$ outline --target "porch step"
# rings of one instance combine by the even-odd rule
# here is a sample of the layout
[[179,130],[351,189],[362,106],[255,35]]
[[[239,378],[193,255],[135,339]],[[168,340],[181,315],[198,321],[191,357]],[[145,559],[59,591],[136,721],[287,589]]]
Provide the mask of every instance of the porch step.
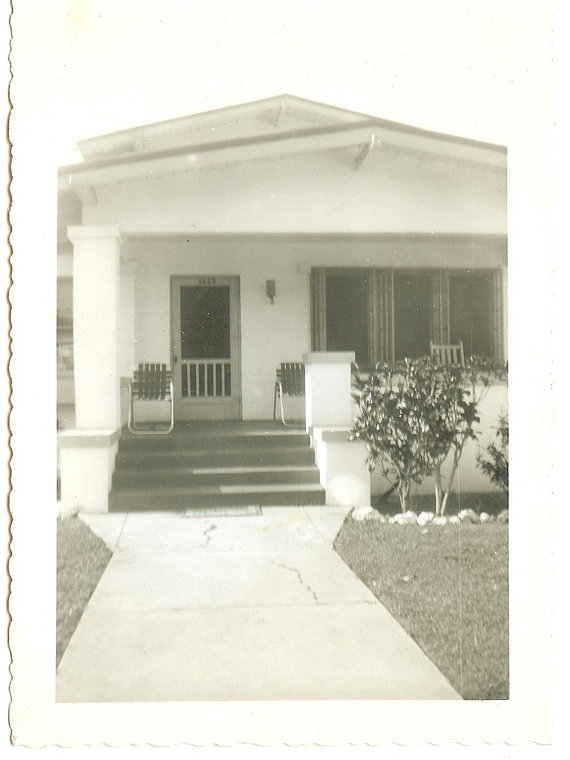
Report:
[[204,486],[289,483],[319,483],[319,473],[316,466],[273,466],[195,467],[157,468],[149,462],[149,467],[143,469],[129,468],[118,468],[113,477],[113,486],[118,489],[148,486],[154,487],[175,486],[199,487]]
[[301,466],[314,464],[314,453],[307,443],[306,447],[274,448],[243,448],[237,445],[219,451],[211,450],[170,450],[159,447],[155,450],[148,448],[124,450],[122,440],[117,457],[117,468],[124,469],[146,470],[148,467],[169,469],[181,467],[191,468],[202,467],[230,467],[234,466],[265,467],[284,465],[291,466]]
[[288,429],[268,423],[192,424],[176,427],[171,435],[132,436],[125,432],[120,440],[109,503],[109,511],[185,510],[216,506],[318,505],[325,503],[325,493],[319,482],[319,475],[309,437],[303,430]]
[[287,449],[298,447],[308,447],[310,442],[309,436],[303,431],[257,433],[229,434],[204,434],[199,432],[193,433],[190,429],[187,434],[135,436],[122,436],[119,449],[124,453],[149,451],[154,453],[163,452],[192,453],[212,451],[218,453],[226,451],[232,451],[238,448],[242,450],[261,450],[269,448],[273,450]]
[[250,505],[254,506],[285,505],[292,506],[323,505],[326,497],[319,483],[294,484],[260,485],[253,484],[199,487],[175,487],[171,486],[146,488],[112,489],[109,498],[109,511],[115,512],[126,511],[146,511],[165,510],[174,511],[211,506],[229,506]]

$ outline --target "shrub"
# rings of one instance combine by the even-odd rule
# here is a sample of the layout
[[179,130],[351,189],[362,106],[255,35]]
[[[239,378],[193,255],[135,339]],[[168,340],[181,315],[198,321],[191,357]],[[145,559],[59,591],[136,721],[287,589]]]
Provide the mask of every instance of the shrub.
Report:
[[[487,359],[470,358],[465,367],[434,364],[428,357],[418,360],[406,360],[392,364],[377,365],[376,371],[368,377],[361,378],[356,370],[354,378],[355,398],[360,410],[349,437],[365,441],[369,452],[368,465],[372,472],[379,464],[384,475],[398,492],[402,512],[407,511],[412,481],[420,483],[426,475],[433,474],[435,482],[436,514],[444,514],[466,442],[478,438],[474,425],[479,422],[478,406],[494,380],[505,376],[502,365]],[[444,489],[441,469],[444,462],[451,453],[452,457],[451,473]]]
[[[441,389],[438,408],[439,415],[435,419],[434,439],[448,442],[447,450],[441,454],[434,456],[433,474],[435,483],[436,514],[444,515],[449,497],[452,492],[460,461],[467,441],[477,439],[478,433],[474,427],[480,420],[478,409],[493,383],[504,379],[507,373],[506,366],[500,362],[484,357],[472,356],[467,359],[465,366],[442,365],[435,367],[441,378]],[[452,458],[451,469],[446,488],[443,487],[441,468],[446,458],[451,454]]]
[[509,460],[508,448],[509,444],[509,434],[508,415],[504,414],[499,416],[495,435],[498,443],[492,442],[486,447],[487,459],[480,452],[477,457],[477,463],[480,469],[488,476],[492,483],[500,488],[504,492],[508,492]]
[[371,377],[361,378],[356,372],[354,377],[355,397],[360,411],[351,432],[351,438],[365,441],[369,452],[368,466],[371,471],[380,466],[384,475],[398,492],[402,512],[408,511],[411,482],[420,483],[425,475],[433,470],[435,457],[440,455],[442,447],[448,447],[448,440],[433,440],[433,417],[437,415],[438,395],[438,379],[433,367],[428,360],[413,361],[405,360],[392,365],[378,365]]

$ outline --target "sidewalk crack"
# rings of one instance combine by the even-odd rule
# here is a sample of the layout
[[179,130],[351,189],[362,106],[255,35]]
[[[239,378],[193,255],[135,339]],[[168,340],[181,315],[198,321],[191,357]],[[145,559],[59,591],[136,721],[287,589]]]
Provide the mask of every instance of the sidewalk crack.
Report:
[[209,535],[212,531],[216,529],[217,526],[214,523],[207,528],[203,531],[203,537],[206,541],[202,544],[201,544],[200,548],[206,548],[209,544],[212,539],[212,535]]
[[311,586],[304,582],[299,570],[296,568],[285,565],[286,564],[276,562],[272,560],[272,564],[292,572],[296,574],[298,579],[300,583],[312,596],[316,604],[320,604],[316,593],[311,587]]

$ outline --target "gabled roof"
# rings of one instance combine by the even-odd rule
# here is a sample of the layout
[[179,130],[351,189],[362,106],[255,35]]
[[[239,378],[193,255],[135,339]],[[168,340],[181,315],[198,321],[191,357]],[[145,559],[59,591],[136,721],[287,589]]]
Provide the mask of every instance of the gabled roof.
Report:
[[357,147],[356,167],[360,164],[373,148],[383,146],[504,168],[506,161],[506,149],[500,146],[421,129],[289,95],[283,95],[156,123],[136,127],[80,141],[77,146],[85,162],[61,168],[60,175],[62,188],[77,185],[93,186],[102,182],[231,161],[239,161],[342,147]]
[[165,121],[142,125],[79,141],[76,147],[86,160],[108,156],[153,151],[169,142],[168,147],[173,148],[177,145],[197,145],[211,142],[216,139],[228,139],[242,137],[259,137],[264,134],[287,131],[296,128],[324,127],[368,121],[371,117],[351,111],[286,94],[190,115]]

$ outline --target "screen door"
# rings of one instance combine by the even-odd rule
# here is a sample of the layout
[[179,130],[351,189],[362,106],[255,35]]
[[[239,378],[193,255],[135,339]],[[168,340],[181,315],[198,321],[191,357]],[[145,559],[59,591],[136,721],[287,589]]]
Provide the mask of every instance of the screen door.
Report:
[[239,277],[212,276],[177,278],[173,279],[173,331],[172,362],[174,379],[175,415],[177,420],[241,419],[241,400],[239,356]]

